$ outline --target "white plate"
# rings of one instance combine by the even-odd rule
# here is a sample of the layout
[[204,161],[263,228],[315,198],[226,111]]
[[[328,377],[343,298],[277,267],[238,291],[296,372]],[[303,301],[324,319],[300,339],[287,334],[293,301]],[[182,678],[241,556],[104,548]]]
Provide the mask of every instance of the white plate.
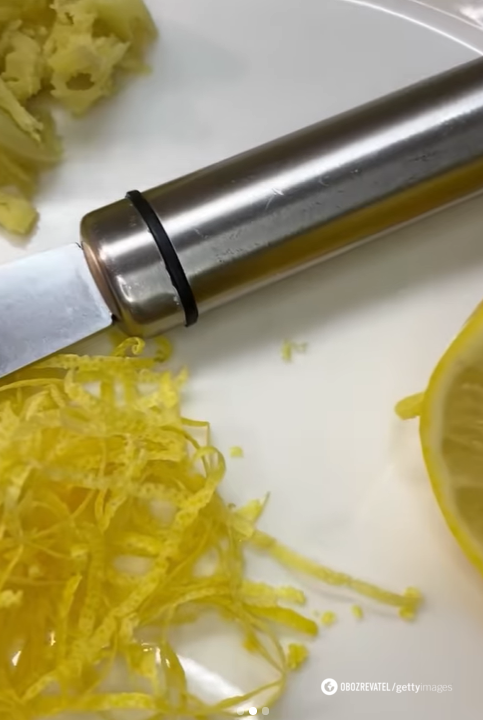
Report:
[[[445,14],[457,18],[478,28],[483,27],[483,4],[481,0],[408,0],[427,7],[436,9]],[[414,11],[416,17],[420,20],[423,16],[424,10],[419,8]]]
[[[239,443],[245,450],[245,460],[230,461],[225,493],[236,500],[273,493],[262,525],[288,544],[328,564],[400,591],[412,583],[423,590],[428,602],[417,623],[410,626],[394,616],[370,611],[360,624],[349,614],[352,600],[336,598],[323,588],[312,596],[315,608],[338,611],[340,620],[314,643],[310,663],[291,680],[285,699],[269,716],[283,720],[347,720],[351,718],[473,719],[481,715],[480,667],[483,642],[483,583],[449,535],[427,484],[414,427],[398,423],[392,406],[403,395],[422,389],[435,360],[483,294],[482,199],[477,199],[206,317],[194,330],[173,333],[179,358],[192,368],[189,412],[211,419],[220,449]],[[0,261],[77,239],[77,224],[83,213],[123,195],[128,189],[149,187],[472,58],[483,46],[483,36],[474,24],[408,0],[363,3],[322,0],[150,0],[162,33],[152,76],[135,81],[121,97],[80,122],[65,122],[66,162],[45,182],[40,201],[42,226],[27,248],[1,241]],[[452,692],[339,692],[331,697],[321,694],[321,680],[330,677],[340,682],[452,685]],[[220,687],[230,661],[225,642],[197,640],[190,652],[203,654]],[[280,360],[280,347],[285,338],[308,342],[308,352],[287,366]],[[249,678],[241,671],[231,682],[243,688]],[[263,565],[264,580],[283,577]],[[432,5],[450,9],[448,2],[432,0]]]

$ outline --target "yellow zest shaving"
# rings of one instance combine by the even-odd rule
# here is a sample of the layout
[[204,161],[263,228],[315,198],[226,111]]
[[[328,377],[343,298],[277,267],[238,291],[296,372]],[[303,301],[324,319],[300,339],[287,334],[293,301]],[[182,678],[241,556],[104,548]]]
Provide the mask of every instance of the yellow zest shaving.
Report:
[[[413,621],[416,616],[416,608],[408,606],[399,608],[399,614],[402,619],[409,621]],[[405,590],[404,594],[407,598],[411,598],[419,602],[421,601],[422,595],[418,588],[410,587]]]
[[305,574],[327,584],[335,586],[346,587],[359,594],[384,604],[413,612],[417,612],[422,600],[421,594],[413,588],[408,588],[402,595],[384,590],[370,583],[356,579],[347,574],[334,571],[311,560],[293,551],[280,543],[275,539],[261,531],[255,530],[251,538],[252,544],[270,555],[281,564],[289,569]]
[[322,614],[321,618],[321,622],[323,625],[328,627],[332,625],[336,622],[337,618],[336,614],[331,611],[327,611]]
[[291,362],[293,358],[293,354],[296,353],[302,354],[306,352],[308,346],[307,343],[297,343],[293,341],[285,340],[282,346],[281,351],[281,355],[282,359],[286,362]]
[[[333,585],[339,585],[394,606],[413,616],[422,598],[413,590],[401,596],[336,572],[300,556],[255,527],[267,499],[253,501],[239,509],[224,503],[218,489],[226,471],[223,457],[210,442],[210,424],[183,417],[180,402],[187,372],[172,373],[159,363],[171,355],[170,345],[160,340],[154,357],[145,357],[143,341],[130,338],[107,357],[56,356],[18,373],[0,387],[0,719],[16,720],[67,713],[105,712],[115,708],[148,710],[156,719],[187,716],[201,718],[232,712],[259,694],[260,688],[213,705],[194,695],[171,641],[170,630],[213,611],[240,628],[243,646],[266,661],[277,672],[277,679],[262,688],[270,695],[263,704],[270,706],[283,692],[288,671],[299,666],[307,656],[307,649],[295,644],[285,652],[278,635],[293,630],[314,637],[318,625],[293,607],[305,605],[305,596],[300,590],[254,582],[245,577],[244,549],[250,545],[287,567]],[[117,691],[104,683],[116,660],[130,670],[130,680]],[[206,557],[214,558],[209,574],[199,574],[199,562]],[[141,644],[141,635],[149,629],[151,645]]]
[[309,655],[308,649],[305,645],[292,643],[288,646],[286,655],[288,668],[291,670],[296,670],[305,662]]
[[397,403],[395,407],[395,411],[399,418],[403,420],[412,419],[420,415],[424,397],[424,393],[418,393],[405,398]]
[[359,605],[352,605],[351,610],[352,613],[355,618],[360,620],[364,618],[364,613],[362,607]]
[[244,453],[242,448],[238,446],[234,446],[230,448],[229,453],[232,458],[242,458],[244,457]]

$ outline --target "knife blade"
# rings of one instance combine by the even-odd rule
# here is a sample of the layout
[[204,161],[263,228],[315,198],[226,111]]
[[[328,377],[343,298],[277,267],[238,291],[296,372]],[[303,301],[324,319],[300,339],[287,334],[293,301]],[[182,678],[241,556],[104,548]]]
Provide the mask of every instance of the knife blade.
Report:
[[350,111],[148,191],[131,191],[124,199],[88,214],[81,222],[80,242],[0,267],[0,377],[107,328],[114,321],[129,335],[151,337],[179,325],[192,326],[204,312],[279,280],[483,189],[483,57],[458,67]]
[[84,253],[79,245],[72,244],[61,248],[33,255],[8,265],[0,266],[0,375],[7,375],[24,366],[58,351],[106,328],[112,324],[112,315],[101,294],[89,270]]

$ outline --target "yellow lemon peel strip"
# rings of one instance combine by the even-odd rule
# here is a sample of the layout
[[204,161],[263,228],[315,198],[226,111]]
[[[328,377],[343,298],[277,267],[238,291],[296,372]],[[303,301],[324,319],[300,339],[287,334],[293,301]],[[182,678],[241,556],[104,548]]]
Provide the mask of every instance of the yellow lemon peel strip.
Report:
[[[268,694],[265,704],[270,707],[283,692],[288,672],[304,662],[308,650],[300,644],[282,648],[279,630],[317,635],[317,624],[289,605],[304,606],[305,593],[293,587],[275,587],[247,579],[244,552],[249,544],[285,566],[333,585],[340,585],[399,608],[403,617],[414,616],[421,599],[414,590],[402,596],[335,572],[298,555],[255,527],[267,499],[252,501],[239,508],[225,504],[218,490],[225,473],[224,457],[211,445],[209,423],[183,417],[180,397],[188,373],[171,373],[159,364],[171,355],[171,346],[161,340],[153,357],[145,355],[144,342],[131,338],[106,357],[56,356],[18,373],[0,385],[0,677],[0,718],[51,716],[61,712],[102,712],[114,709],[147,709],[158,718],[180,715],[201,718],[232,711],[264,690]],[[210,610],[240,628],[242,645],[276,670],[277,680],[246,693],[211,705],[190,692],[181,662],[169,640],[169,628],[194,621]],[[103,692],[102,685],[116,660],[122,660],[133,676],[132,687],[122,687],[120,692]],[[147,628],[155,639],[152,649],[142,646],[139,633]],[[199,564],[207,556],[215,558],[209,573],[199,574]],[[142,677],[149,688],[140,693],[138,679]]]
[[418,393],[403,399],[396,404],[395,411],[399,418],[403,420],[413,419],[419,416],[421,412],[424,397],[424,393]]
[[402,595],[387,591],[367,582],[356,579],[347,574],[338,572],[310,560],[286,547],[270,536],[260,531],[256,530],[253,534],[251,541],[256,547],[267,552],[280,563],[288,568],[305,574],[330,585],[346,587],[362,595],[387,605],[416,612],[422,600],[420,594],[405,591]]

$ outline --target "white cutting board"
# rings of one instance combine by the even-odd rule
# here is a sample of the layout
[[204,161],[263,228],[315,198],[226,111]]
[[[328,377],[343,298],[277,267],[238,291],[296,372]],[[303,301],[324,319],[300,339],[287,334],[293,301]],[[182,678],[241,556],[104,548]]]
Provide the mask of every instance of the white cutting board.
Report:
[[[237,501],[272,493],[262,526],[286,543],[327,564],[397,590],[417,584],[428,599],[418,621],[410,626],[393,615],[369,610],[360,624],[350,614],[351,599],[341,600],[323,588],[311,595],[316,609],[337,611],[340,620],[313,644],[311,661],[291,680],[284,700],[269,716],[277,720],[332,720],[406,718],[417,720],[477,719],[483,710],[480,685],[483,639],[483,581],[467,562],[449,534],[430,491],[420,457],[416,427],[397,422],[392,407],[404,395],[422,389],[434,363],[462,322],[483,296],[483,199],[477,199],[203,318],[195,329],[173,333],[179,362],[188,362],[192,375],[187,411],[212,421],[215,440],[224,452],[232,445],[244,446],[245,460],[230,460],[224,495]],[[465,61],[483,49],[483,34],[471,24],[408,0],[359,3],[340,0],[151,0],[150,5],[162,32],[151,76],[132,83],[125,93],[81,122],[65,122],[66,162],[45,181],[40,201],[43,222],[27,247],[0,239],[0,262],[77,239],[77,224],[83,213],[122,196],[127,190],[152,186]],[[221,694],[227,683],[245,690],[250,672],[236,664],[224,637],[186,637],[183,653],[191,659],[190,671],[202,686],[206,676]],[[326,697],[319,688],[324,677],[342,681],[453,685],[451,693],[341,692]],[[285,365],[279,357],[284,338],[308,343],[308,352]],[[264,564],[255,568],[261,580],[288,578]],[[452,9],[454,2],[432,0],[432,5]]]

